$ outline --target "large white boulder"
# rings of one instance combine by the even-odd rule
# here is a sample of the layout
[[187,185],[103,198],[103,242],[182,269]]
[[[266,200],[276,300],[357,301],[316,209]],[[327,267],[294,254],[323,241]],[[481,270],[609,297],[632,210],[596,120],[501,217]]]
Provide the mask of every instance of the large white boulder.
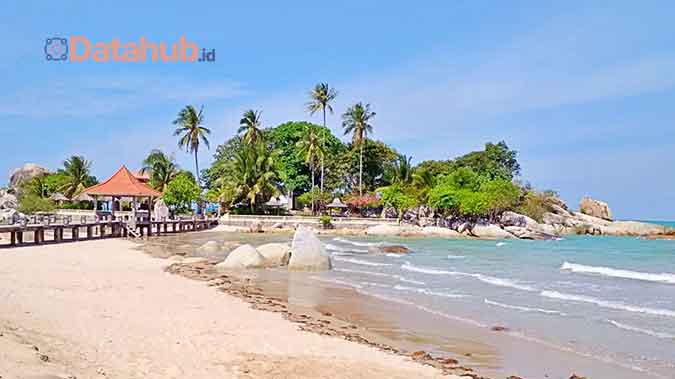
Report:
[[16,215],[20,214],[14,209],[0,209],[0,224],[10,224],[14,221],[15,215]]
[[223,262],[219,263],[214,267],[218,270],[237,270],[249,268],[261,268],[265,266],[265,259],[252,245],[247,244],[238,247],[228,254],[227,258]]
[[289,262],[291,254],[291,246],[285,243],[269,243],[257,247],[258,252],[264,257],[265,262],[265,266],[270,267],[274,267],[287,266]]
[[0,209],[16,209],[18,206],[18,202],[16,196],[12,194],[8,193],[3,189],[0,189]]
[[22,186],[24,184],[36,177],[43,176],[49,174],[49,170],[43,167],[33,163],[28,163],[20,168],[15,169],[10,172],[10,176],[9,185],[15,192],[15,193],[19,193]]
[[494,224],[475,224],[471,230],[470,234],[476,237],[484,239],[508,239],[515,238],[515,236],[509,232],[503,229],[499,226]]
[[291,247],[291,255],[288,266],[289,270],[300,271],[315,271],[328,270],[332,268],[331,260],[322,243],[311,229],[304,226],[299,226],[294,235]]

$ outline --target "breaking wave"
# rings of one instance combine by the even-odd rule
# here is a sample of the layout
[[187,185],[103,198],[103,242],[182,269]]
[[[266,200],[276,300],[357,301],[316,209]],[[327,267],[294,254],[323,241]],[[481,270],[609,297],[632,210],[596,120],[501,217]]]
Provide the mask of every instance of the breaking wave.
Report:
[[616,321],[612,320],[608,320],[606,321],[618,328],[639,333],[644,334],[662,339],[675,339],[675,335],[673,335],[666,333],[654,331],[629,325],[620,323]]
[[551,310],[539,308],[531,308],[522,306],[512,305],[501,303],[487,299],[483,299],[486,304],[495,306],[507,309],[511,309],[516,310],[527,312],[535,312],[548,314],[552,314],[565,315],[565,313],[555,310]]
[[536,289],[530,286],[521,283],[515,280],[499,278],[477,273],[467,273],[461,272],[440,270],[435,268],[427,268],[415,266],[409,262],[405,262],[401,267],[402,270],[423,273],[433,275],[441,275],[462,276],[471,277],[488,284],[494,285],[496,286],[512,288],[527,291],[536,291]]
[[354,258],[345,258],[337,256],[332,258],[337,261],[346,262],[359,265],[372,266],[391,266],[391,264],[383,263],[379,263],[362,260]]
[[652,308],[636,306],[619,302],[600,299],[588,296],[562,293],[554,291],[542,291],[539,296],[555,299],[576,302],[580,302],[593,304],[603,308],[653,315],[671,317],[675,318],[675,311],[667,309]]
[[627,279],[631,279],[644,281],[666,283],[671,284],[675,284],[675,274],[669,273],[649,273],[604,267],[588,266],[574,263],[564,262],[560,269],[563,270],[579,273],[595,274],[603,276]]

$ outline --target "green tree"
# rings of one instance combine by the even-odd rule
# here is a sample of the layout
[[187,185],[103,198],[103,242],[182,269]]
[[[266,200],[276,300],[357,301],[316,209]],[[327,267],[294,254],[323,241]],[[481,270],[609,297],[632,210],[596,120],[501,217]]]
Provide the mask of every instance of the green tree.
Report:
[[91,162],[86,160],[81,156],[72,156],[65,161],[64,162],[64,167],[61,171],[67,178],[62,190],[63,190],[66,197],[71,198],[79,194],[86,188],[96,183],[96,179],[90,175]]
[[203,126],[204,119],[203,106],[197,111],[193,105],[188,105],[179,112],[177,117],[172,123],[177,126],[174,132],[174,136],[179,136],[178,146],[185,149],[189,153],[194,154],[195,166],[195,175],[197,179],[197,183],[201,184],[198,160],[198,154],[199,148],[202,143],[209,149],[209,143],[208,136],[211,132],[210,129]]
[[163,199],[167,205],[174,208],[178,213],[189,211],[192,203],[198,201],[200,197],[201,190],[194,177],[189,172],[180,172],[174,179],[169,182],[163,195]]
[[245,142],[250,145],[255,144],[262,133],[261,128],[261,112],[254,110],[247,110],[243,115],[240,121],[240,126],[238,130],[239,134],[243,133],[243,137]]
[[159,191],[163,192],[168,184],[172,180],[178,175],[179,169],[172,156],[167,155],[159,149],[153,149],[144,160],[140,171],[144,174],[148,174],[150,177],[150,182],[153,187]]
[[413,175],[412,185],[416,192],[418,200],[422,203],[426,203],[428,199],[428,194],[431,189],[437,184],[437,177],[433,175],[431,171],[426,169],[418,168],[414,170]]
[[[337,91],[326,83],[318,83],[310,93],[311,100],[307,103],[307,110],[312,115],[319,111],[322,111],[323,119],[323,128],[326,129],[326,109],[333,115],[333,109],[330,103],[337,97]],[[320,186],[322,193],[324,189],[324,157],[321,157],[321,182]],[[322,130],[320,140],[323,148],[325,149],[325,134]]]
[[351,107],[342,115],[344,132],[345,135],[352,133],[353,146],[358,146],[360,153],[359,182],[359,193],[361,197],[363,194],[363,151],[364,141],[367,140],[368,133],[372,133],[374,127],[370,124],[370,120],[377,114],[370,110],[370,104],[364,105],[360,102]]
[[413,179],[413,169],[411,163],[412,158],[405,155],[399,155],[393,165],[390,171],[391,181],[393,183],[406,185],[411,183]]
[[390,186],[378,189],[378,191],[381,195],[381,203],[385,206],[394,208],[397,212],[399,224],[400,223],[406,211],[416,206],[417,202],[415,198],[405,193],[400,185],[401,184],[394,184]]
[[368,139],[363,142],[361,148],[355,149],[352,144],[339,159],[346,165],[346,171],[341,180],[347,183],[353,190],[362,183],[364,193],[391,184],[390,177],[387,173],[398,159],[399,153],[389,146],[380,141]]
[[234,180],[236,184],[236,192],[238,196],[247,200],[250,206],[251,213],[255,213],[255,205],[274,194],[278,189],[278,172],[275,163],[275,159],[276,153],[260,140],[254,145],[245,145],[235,154],[234,167]]
[[[297,142],[297,146],[298,152],[302,157],[305,163],[309,166],[311,173],[312,191],[310,192],[314,193],[315,183],[315,169],[317,161],[322,161],[325,154],[323,149],[324,147],[320,140],[318,127],[317,128],[310,124],[304,132],[301,140]],[[315,202],[313,199],[312,204],[312,213],[315,214]]]
[[517,160],[517,152],[510,149],[504,140],[496,144],[487,143],[483,151],[472,152],[456,159],[454,162],[454,167],[465,167],[470,168],[480,175],[492,179],[505,179],[510,181],[516,176],[520,174],[520,165]]

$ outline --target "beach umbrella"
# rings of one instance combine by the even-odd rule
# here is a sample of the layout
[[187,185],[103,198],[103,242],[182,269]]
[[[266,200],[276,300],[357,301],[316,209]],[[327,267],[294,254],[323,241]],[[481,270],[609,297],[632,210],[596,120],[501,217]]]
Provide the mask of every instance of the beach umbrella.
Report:
[[326,206],[326,207],[331,208],[347,208],[348,206],[342,202],[339,198],[338,199],[337,197],[333,199],[332,202],[327,205]]
[[72,199],[74,201],[94,201],[94,198],[87,194],[83,192],[77,196]]
[[50,197],[51,200],[58,202],[64,201],[68,201],[69,200],[66,196],[62,194],[57,192],[57,193],[52,194]]

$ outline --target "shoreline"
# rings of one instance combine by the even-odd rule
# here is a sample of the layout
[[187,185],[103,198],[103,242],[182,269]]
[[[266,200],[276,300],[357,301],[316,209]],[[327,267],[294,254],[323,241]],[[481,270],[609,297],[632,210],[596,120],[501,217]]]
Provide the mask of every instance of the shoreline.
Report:
[[205,282],[210,287],[214,287],[226,294],[240,299],[248,303],[252,309],[276,313],[280,313],[285,320],[297,325],[299,330],[326,336],[341,338],[389,353],[412,359],[415,362],[441,370],[444,375],[456,375],[461,377],[479,379],[490,379],[476,373],[471,368],[462,366],[458,360],[450,357],[434,356],[423,350],[409,352],[377,341],[377,337],[358,326],[335,317],[332,312],[322,312],[307,308],[299,312],[290,311],[288,302],[278,297],[266,295],[263,289],[257,286],[255,282],[245,276],[229,275],[213,271],[214,263],[201,261],[188,263],[174,263],[166,267],[167,272],[190,279]]
[[[311,280],[295,280],[311,288],[307,297],[299,293],[297,283],[291,285],[286,270],[247,270],[240,273],[226,274],[228,280],[243,275],[251,280],[249,285],[256,288],[250,302],[257,303],[271,299],[289,306],[291,293],[287,293],[289,301],[283,301],[286,296],[278,296],[278,287],[287,287],[287,291],[293,291],[294,304],[310,301],[312,307],[303,306],[298,312],[286,310],[295,314],[311,314],[312,309],[320,312],[312,314],[317,318],[327,317],[319,311],[325,311],[342,320],[354,323],[361,327],[360,334],[370,343],[394,347],[408,356],[419,350],[432,355],[426,358],[436,365],[446,359],[458,360],[460,365],[474,370],[481,375],[495,378],[508,376],[518,372],[520,367],[527,378],[545,374],[550,378],[567,379],[576,372],[596,377],[621,372],[626,379],[635,375],[634,368],[625,362],[589,352],[559,345],[524,334],[519,330],[501,330],[499,323],[475,327],[450,315],[425,316],[426,318],[435,317],[437,327],[448,328],[450,340],[429,340],[425,345],[420,343],[419,338],[434,334],[425,322],[406,325],[390,325],[396,329],[381,328],[381,321],[388,319],[388,315],[382,312],[381,303],[389,303],[389,312],[397,313],[408,306],[393,304],[391,299],[381,299],[371,293],[362,293],[357,289],[345,287],[334,283]],[[180,245],[181,238],[175,240],[170,237],[165,241],[147,241],[149,253],[166,258],[176,254],[187,255],[196,247],[209,240],[221,240],[225,238],[225,243],[242,242],[256,245],[273,242],[288,242],[289,235],[276,233],[217,233],[193,234],[192,246]],[[208,282],[210,265],[203,260],[199,264],[200,268],[186,275],[200,277]],[[328,299],[337,289],[347,294],[340,299],[312,303],[312,299]],[[286,277],[269,286],[269,274],[278,272],[278,277]],[[531,362],[522,358],[528,355],[528,351],[541,357],[537,362]],[[185,259],[189,266],[194,264],[195,256],[203,256],[198,253]],[[417,342],[407,349],[402,343],[411,338]],[[477,362],[479,356],[492,357],[492,361]],[[165,245],[168,240],[173,248],[157,249],[158,245]],[[309,325],[319,333],[323,330],[321,325]],[[407,327],[408,334],[396,335],[396,330],[404,331]],[[269,295],[266,291],[274,285],[278,286]],[[394,331],[393,339],[386,339],[390,331]],[[173,257],[175,264],[184,258]],[[361,317],[370,314],[373,318],[368,320]],[[500,357],[508,359],[504,366]],[[211,257],[215,263],[220,257]],[[358,318],[350,317],[355,311]],[[485,345],[493,350],[484,350]],[[412,313],[408,312],[410,316],[417,317]],[[404,239],[397,243],[405,243]]]
[[[135,243],[120,240],[81,242],[77,244],[31,247],[1,251],[0,297],[7,299],[0,306],[1,346],[0,358],[0,374],[4,379],[47,375],[49,379],[78,377],[143,378],[234,378],[313,377],[312,372],[329,377],[387,377],[400,378],[415,377],[436,378],[442,375],[441,371],[406,358],[347,341],[298,330],[298,325],[270,312],[260,312],[239,298],[223,294],[196,281],[165,273],[166,261],[139,252]],[[39,348],[39,353],[47,357],[14,362],[8,353],[17,351],[17,342],[8,338],[13,327],[19,339]]]

